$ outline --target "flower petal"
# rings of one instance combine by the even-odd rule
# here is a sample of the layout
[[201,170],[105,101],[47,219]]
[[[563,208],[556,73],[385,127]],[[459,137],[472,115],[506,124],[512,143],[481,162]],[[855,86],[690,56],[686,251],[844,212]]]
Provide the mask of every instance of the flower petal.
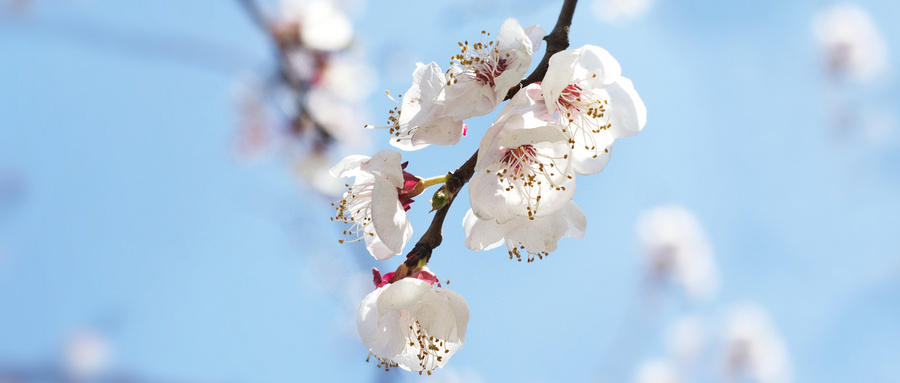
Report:
[[610,131],[614,138],[620,138],[633,136],[642,130],[646,122],[647,109],[635,90],[631,81],[624,77],[620,77],[614,82],[606,85],[604,89],[607,93],[609,97],[609,123],[611,124]]
[[406,213],[398,199],[397,188],[390,182],[380,177],[375,177],[375,183],[373,188],[371,205],[372,219],[371,224],[374,228],[374,233],[367,233],[367,237],[378,237],[392,254],[386,258],[381,254],[377,255],[373,253],[376,259],[382,260],[401,253],[403,248],[412,236],[412,227]]

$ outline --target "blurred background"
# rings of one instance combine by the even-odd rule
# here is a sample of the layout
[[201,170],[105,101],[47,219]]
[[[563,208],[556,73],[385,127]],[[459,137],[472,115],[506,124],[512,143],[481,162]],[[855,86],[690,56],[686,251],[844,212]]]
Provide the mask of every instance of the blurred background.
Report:
[[[900,382],[900,84],[897,79],[900,1],[877,0],[842,3],[818,1],[581,0],[570,34],[571,46],[600,45],[616,57],[648,107],[648,124],[638,136],[617,141],[609,166],[599,175],[580,178],[575,200],[588,216],[586,239],[562,239],[555,254],[533,263],[511,261],[502,249],[476,253],[465,248],[461,224],[468,202],[465,191],[451,210],[429,267],[467,300],[471,313],[465,347],[430,378],[395,369],[385,373],[370,362],[354,326],[359,301],[372,289],[370,268],[393,271],[402,256],[377,264],[360,243],[337,244],[344,225],[329,221],[344,184],[327,177],[327,169],[347,154],[372,154],[388,145],[387,131],[362,129],[363,124],[383,125],[396,103],[382,92],[405,93],[416,63],[435,61],[445,69],[461,40],[477,41],[483,29],[494,34],[507,17],[553,29],[562,1],[247,1],[0,0],[0,382],[304,382],[308,381],[435,382]],[[469,132],[459,145],[403,153],[410,172],[425,178],[454,170],[470,156],[495,115],[468,120]],[[416,241],[431,219],[424,194],[410,212]]]

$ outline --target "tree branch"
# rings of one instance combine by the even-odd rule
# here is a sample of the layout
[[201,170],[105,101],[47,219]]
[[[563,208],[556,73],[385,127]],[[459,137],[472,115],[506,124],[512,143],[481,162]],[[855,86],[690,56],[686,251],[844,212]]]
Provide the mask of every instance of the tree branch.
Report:
[[[434,249],[442,243],[442,226],[451,205],[457,195],[474,174],[474,170],[478,155],[477,150],[465,163],[454,172],[450,178],[438,191],[444,190],[450,196],[448,202],[437,211],[429,227],[407,256],[406,261],[398,267],[389,282],[392,283],[412,274],[423,264],[428,262]],[[577,0],[565,0],[555,27],[544,39],[547,43],[546,51],[538,67],[518,85],[510,89],[506,97],[507,100],[523,87],[541,80],[545,75],[552,55],[568,48],[569,42],[568,35]]]

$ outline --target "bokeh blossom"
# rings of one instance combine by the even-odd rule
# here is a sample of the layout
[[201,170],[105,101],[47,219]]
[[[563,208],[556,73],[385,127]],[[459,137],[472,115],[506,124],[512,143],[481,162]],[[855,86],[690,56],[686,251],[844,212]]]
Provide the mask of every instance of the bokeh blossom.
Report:
[[641,216],[637,224],[637,231],[644,253],[649,275],[656,280],[668,280],[682,288],[689,297],[699,300],[711,298],[718,288],[718,276],[712,252],[712,247],[697,219],[692,213],[680,206],[665,206],[648,211]]
[[844,75],[861,82],[871,81],[885,74],[888,68],[887,46],[881,33],[868,13],[857,5],[848,3],[833,5],[822,10],[815,16],[813,23],[813,32],[828,63],[829,68],[834,75]]
[[726,374],[740,376],[744,374],[757,382],[764,383],[786,383],[791,381],[791,369],[786,346],[771,324],[768,317],[760,307],[752,304],[744,304],[732,308],[727,319],[722,348],[723,352],[722,357]]

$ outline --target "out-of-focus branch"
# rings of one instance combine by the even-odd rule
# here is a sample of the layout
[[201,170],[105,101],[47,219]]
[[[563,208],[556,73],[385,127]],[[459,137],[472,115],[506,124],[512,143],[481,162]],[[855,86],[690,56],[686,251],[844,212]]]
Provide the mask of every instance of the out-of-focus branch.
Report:
[[[412,274],[415,270],[429,261],[434,249],[442,243],[442,226],[453,201],[466,183],[472,178],[478,155],[477,150],[464,164],[455,171],[447,182],[440,188],[438,192],[444,191],[449,198],[447,203],[437,211],[429,227],[407,256],[407,260],[399,266],[389,282],[394,282]],[[523,87],[538,81],[545,75],[552,55],[568,48],[569,42],[568,35],[577,0],[565,0],[555,27],[544,39],[547,43],[547,49],[541,62],[533,72],[508,92],[506,99],[510,99],[515,93]]]
[[321,150],[333,141],[334,137],[312,115],[305,104],[305,94],[309,91],[310,83],[297,77],[291,68],[290,58],[285,49],[285,44],[277,37],[272,24],[255,0],[237,0],[249,17],[271,41],[279,61],[278,68],[279,77],[297,94],[296,100],[297,114],[294,123],[304,124],[309,123],[316,133],[318,140],[317,150]]

